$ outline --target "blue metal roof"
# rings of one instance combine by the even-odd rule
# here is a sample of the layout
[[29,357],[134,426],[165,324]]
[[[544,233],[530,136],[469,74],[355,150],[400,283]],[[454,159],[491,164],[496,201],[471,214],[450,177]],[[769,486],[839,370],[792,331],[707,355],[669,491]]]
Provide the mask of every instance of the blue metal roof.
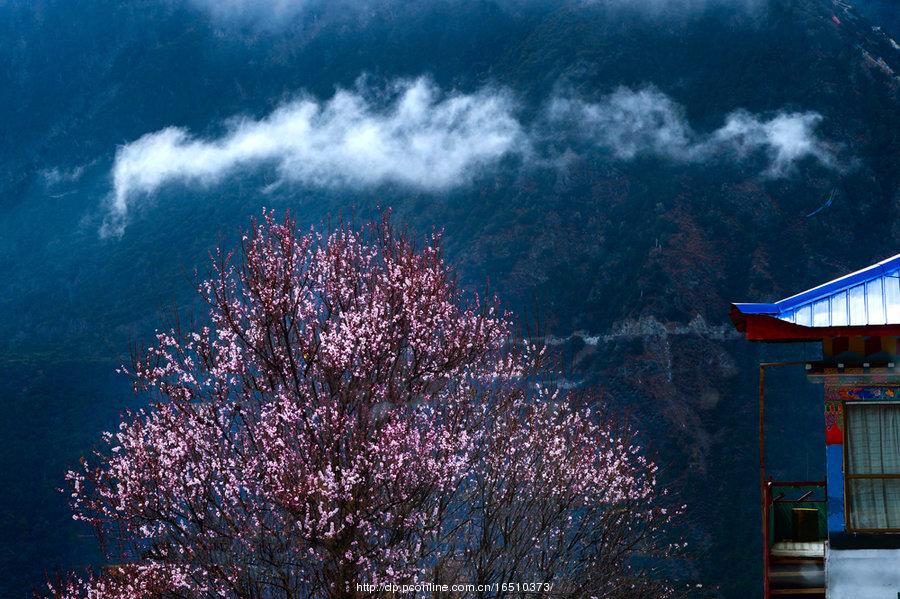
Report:
[[764,304],[740,303],[733,305],[740,313],[769,315],[787,322],[811,328],[900,324],[900,253],[891,258],[777,302]]

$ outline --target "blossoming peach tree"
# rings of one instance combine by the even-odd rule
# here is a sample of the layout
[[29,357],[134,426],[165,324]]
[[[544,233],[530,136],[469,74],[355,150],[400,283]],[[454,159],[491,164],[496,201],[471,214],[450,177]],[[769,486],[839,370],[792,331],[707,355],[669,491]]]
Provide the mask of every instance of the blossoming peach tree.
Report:
[[162,334],[125,369],[137,390],[151,396],[147,409],[126,413],[117,431],[105,434],[99,450],[68,475],[74,518],[92,524],[110,561],[101,570],[59,578],[47,586],[54,598],[237,597],[244,598],[385,596],[383,584],[483,584],[476,596],[522,596],[521,583],[541,583],[555,595],[574,597],[660,597],[669,590],[658,570],[671,550],[663,530],[670,520],[652,464],[632,441],[628,428],[615,426],[590,397],[543,386],[544,350],[516,336],[509,315],[499,310],[497,300],[463,292],[442,257],[438,233],[419,250],[385,218],[361,229],[345,224],[325,232],[299,232],[289,216],[280,222],[269,212],[244,235],[239,252],[216,254],[213,275],[199,286],[209,310],[204,326],[180,327]]

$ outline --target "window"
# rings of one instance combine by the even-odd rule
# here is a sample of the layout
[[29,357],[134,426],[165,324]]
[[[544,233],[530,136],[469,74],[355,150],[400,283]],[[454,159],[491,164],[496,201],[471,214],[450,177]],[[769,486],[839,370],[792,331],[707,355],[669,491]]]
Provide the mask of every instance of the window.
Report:
[[845,473],[848,530],[871,530],[900,531],[900,405],[886,404],[847,403],[845,411],[846,452]]

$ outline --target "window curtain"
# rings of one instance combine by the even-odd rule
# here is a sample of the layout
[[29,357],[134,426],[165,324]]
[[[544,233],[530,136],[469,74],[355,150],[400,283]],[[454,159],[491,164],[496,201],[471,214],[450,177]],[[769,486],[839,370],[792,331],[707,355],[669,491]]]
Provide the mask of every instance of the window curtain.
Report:
[[[881,405],[847,404],[846,418],[847,424],[848,459],[847,470],[848,474],[900,474],[900,405]],[[900,479],[884,479],[874,478],[858,479],[848,478],[850,526],[857,529],[900,529]]]

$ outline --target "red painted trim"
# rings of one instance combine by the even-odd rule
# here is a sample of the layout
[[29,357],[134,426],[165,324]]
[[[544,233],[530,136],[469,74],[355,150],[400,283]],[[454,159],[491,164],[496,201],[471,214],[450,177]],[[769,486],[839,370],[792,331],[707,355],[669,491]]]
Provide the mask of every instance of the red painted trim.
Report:
[[881,351],[882,350],[881,337],[873,336],[865,340],[864,345],[864,351],[866,356],[872,355]]
[[845,337],[838,337],[834,338],[832,346],[832,352],[831,352],[833,356],[838,356],[843,353],[849,351],[850,345],[849,338]]
[[742,314],[733,308],[731,318],[737,330],[744,333],[746,338],[751,341],[802,341],[821,340],[825,338],[859,336],[900,336],[900,324],[885,325],[852,326],[834,327],[807,327],[784,321],[770,315],[758,314]]
[[833,445],[839,445],[843,444],[843,431],[835,423],[831,426],[826,428],[825,435],[825,442],[826,446]]

